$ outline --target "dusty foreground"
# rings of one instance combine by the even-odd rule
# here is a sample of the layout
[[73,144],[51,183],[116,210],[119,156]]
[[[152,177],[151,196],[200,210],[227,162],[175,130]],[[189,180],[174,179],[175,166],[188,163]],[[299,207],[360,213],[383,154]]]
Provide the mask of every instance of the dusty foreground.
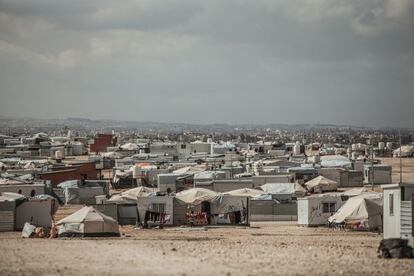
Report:
[[21,239],[19,233],[0,233],[0,275],[29,275],[38,274],[89,275],[103,274],[140,275],[299,275],[311,274],[340,275],[408,275],[414,272],[414,260],[385,260],[377,258],[376,249],[381,238],[378,234],[370,233],[339,232],[322,228],[302,228],[293,224],[267,223],[259,223],[250,228],[235,228],[199,230],[195,229],[191,230],[178,228],[165,230],[133,230],[131,226],[122,228],[124,235],[120,238],[35,240],[37,239]]

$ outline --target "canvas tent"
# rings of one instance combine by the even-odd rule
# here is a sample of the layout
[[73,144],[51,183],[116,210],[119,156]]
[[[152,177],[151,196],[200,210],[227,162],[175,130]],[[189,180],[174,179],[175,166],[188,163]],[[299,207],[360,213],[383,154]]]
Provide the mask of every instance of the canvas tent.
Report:
[[339,155],[328,155],[326,156],[321,156],[321,166],[327,168],[337,167],[352,168],[352,163],[347,157]]
[[306,191],[302,186],[297,183],[268,183],[261,186],[260,187],[265,193],[275,195],[285,194],[286,195],[291,195],[295,197],[301,197],[306,195]]
[[205,201],[210,201],[212,200],[219,195],[219,194],[213,191],[207,189],[201,188],[193,188],[191,189],[185,190],[176,194],[176,198],[188,204],[194,205],[198,205]]
[[414,151],[414,146],[410,145],[405,145],[407,146],[403,146],[393,151],[393,156],[396,157],[400,157],[401,154],[401,157],[407,157],[412,156],[412,155]]
[[344,194],[342,195],[350,197],[358,196],[367,192],[368,192],[370,191],[366,188],[356,188],[348,190],[342,193]]
[[122,203],[136,203],[138,197],[147,197],[153,194],[158,190],[154,188],[143,187],[145,186],[141,186],[136,188],[130,189],[119,194],[114,195],[107,201],[109,202]]
[[174,171],[173,170],[173,174],[180,175],[194,175],[201,172],[205,171],[206,169],[204,165],[200,165],[202,166],[189,166],[178,169]]
[[337,182],[329,179],[322,176],[319,176],[305,183],[306,186],[308,190],[315,192],[321,192],[336,191],[338,186]]
[[338,223],[336,224],[344,223],[350,225],[352,224],[357,226],[358,229],[375,229],[382,228],[382,215],[383,211],[382,194],[373,192],[371,193],[365,193],[351,198],[332,216],[327,220],[331,223]]
[[86,206],[74,213],[59,221],[57,224],[59,228],[59,236],[119,236],[119,226],[117,221],[110,217],[105,215],[92,207]]
[[121,149],[124,150],[130,150],[128,151],[138,150],[139,148],[139,146],[137,144],[133,143],[127,143],[125,144],[120,146]]
[[239,196],[251,197],[251,198],[265,194],[266,194],[265,192],[260,190],[247,188],[242,188],[244,189],[239,189],[223,193],[226,195]]

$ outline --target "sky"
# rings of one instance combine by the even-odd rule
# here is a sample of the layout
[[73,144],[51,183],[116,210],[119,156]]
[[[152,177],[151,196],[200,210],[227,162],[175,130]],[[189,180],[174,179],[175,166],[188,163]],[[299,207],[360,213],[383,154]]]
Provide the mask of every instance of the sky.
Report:
[[66,1],[44,0],[0,0],[0,115],[41,118],[81,117],[95,119],[192,123],[259,123],[325,123],[380,127],[414,127],[414,0],[225,0],[144,0],[138,1],[76,0]]

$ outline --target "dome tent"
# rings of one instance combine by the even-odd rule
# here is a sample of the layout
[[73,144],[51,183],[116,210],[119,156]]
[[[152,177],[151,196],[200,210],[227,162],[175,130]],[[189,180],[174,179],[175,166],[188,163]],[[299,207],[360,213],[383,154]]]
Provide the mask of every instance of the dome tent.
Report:
[[306,188],[310,191],[316,192],[325,192],[336,191],[338,187],[338,186],[337,182],[329,179],[322,176],[319,176],[305,183]]
[[114,236],[120,236],[118,222],[112,218],[103,214],[97,210],[92,207],[86,206],[76,212],[64,218],[57,223],[59,229],[58,233],[60,237],[64,237],[79,236],[84,237],[88,236],[91,237]]

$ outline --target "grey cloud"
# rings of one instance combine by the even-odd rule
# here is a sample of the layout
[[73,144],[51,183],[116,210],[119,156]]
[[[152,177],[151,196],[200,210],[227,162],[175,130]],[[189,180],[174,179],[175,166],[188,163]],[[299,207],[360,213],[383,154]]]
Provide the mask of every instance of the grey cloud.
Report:
[[313,122],[383,126],[396,125],[413,126],[411,106],[414,99],[414,38],[411,34],[414,26],[414,6],[412,0],[397,0],[239,1],[49,1],[0,1],[0,114],[48,117],[82,116],[94,118],[194,122],[266,123],[271,122],[294,123]]

